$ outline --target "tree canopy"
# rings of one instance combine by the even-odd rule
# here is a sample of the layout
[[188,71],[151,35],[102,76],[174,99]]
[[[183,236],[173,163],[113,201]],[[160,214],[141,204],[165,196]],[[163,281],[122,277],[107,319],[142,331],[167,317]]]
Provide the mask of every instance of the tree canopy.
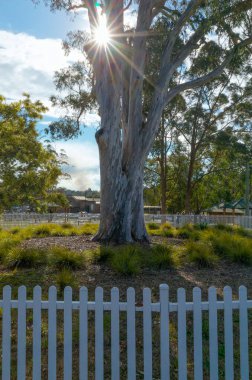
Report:
[[51,147],[43,145],[39,139],[39,135],[36,126],[38,120],[42,119],[43,114],[47,109],[40,101],[32,102],[29,96],[26,93],[21,101],[9,102],[2,96],[0,96],[0,139],[1,143],[0,154],[0,210],[7,209],[14,205],[28,204],[31,205],[39,205],[48,195],[48,191],[52,191],[57,183],[59,178],[62,174],[59,157]]

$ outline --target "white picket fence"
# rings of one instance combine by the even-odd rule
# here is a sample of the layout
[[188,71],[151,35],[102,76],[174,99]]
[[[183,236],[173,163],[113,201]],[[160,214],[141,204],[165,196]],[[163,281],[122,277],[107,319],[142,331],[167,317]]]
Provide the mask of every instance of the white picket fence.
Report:
[[172,313],[176,313],[177,319],[178,349],[178,373],[176,378],[183,380],[187,379],[187,348],[187,316],[190,312],[193,316],[194,380],[203,380],[203,362],[202,317],[203,312],[207,312],[209,320],[209,349],[210,379],[215,380],[219,379],[218,358],[218,311],[222,309],[224,316],[225,376],[226,380],[234,380],[234,350],[233,327],[233,311],[238,309],[239,315],[240,375],[239,379],[246,380],[252,379],[249,375],[249,334],[248,325],[249,309],[252,309],[252,300],[247,300],[247,290],[243,285],[239,289],[239,300],[233,300],[231,287],[224,287],[224,301],[217,300],[217,290],[213,287],[209,288],[208,295],[208,301],[202,301],[200,288],[193,288],[193,302],[186,302],[185,290],[181,287],[177,292],[177,302],[169,302],[169,289],[167,285],[160,285],[160,295],[159,302],[152,303],[151,296],[151,290],[147,288],[143,289],[143,302],[141,306],[136,305],[135,291],[132,287],[127,290],[127,302],[119,302],[119,288],[112,288],[110,302],[104,302],[102,287],[95,288],[95,302],[88,301],[88,290],[84,286],[80,289],[78,301],[72,301],[72,287],[65,287],[63,301],[57,300],[57,292],[55,287],[50,287],[48,301],[42,300],[40,286],[35,286],[33,293],[33,300],[27,300],[25,286],[21,286],[18,290],[18,300],[11,300],[11,286],[5,286],[3,290],[3,297],[0,301],[0,307],[2,311],[2,380],[13,379],[11,365],[11,347],[12,309],[17,309],[17,380],[26,380],[26,367],[27,309],[32,309],[33,317],[32,325],[33,343],[33,350],[32,379],[38,380],[44,377],[41,373],[41,313],[44,309],[48,310],[48,379],[53,380],[57,378],[57,310],[63,310],[64,318],[64,380],[71,380],[73,375],[72,340],[72,333],[73,313],[79,313],[79,380],[88,380],[88,319],[90,311],[94,313],[95,327],[95,373],[90,379],[100,380],[104,379],[104,312],[110,311],[111,321],[111,375],[109,379],[116,380],[120,379],[120,313],[125,311],[127,319],[127,380],[136,380],[137,371],[136,355],[137,351],[136,332],[136,313],[142,313],[143,321],[143,344],[144,380],[153,380],[153,319],[153,313],[158,313],[160,325],[160,380],[174,379],[170,373],[170,351],[169,320]]

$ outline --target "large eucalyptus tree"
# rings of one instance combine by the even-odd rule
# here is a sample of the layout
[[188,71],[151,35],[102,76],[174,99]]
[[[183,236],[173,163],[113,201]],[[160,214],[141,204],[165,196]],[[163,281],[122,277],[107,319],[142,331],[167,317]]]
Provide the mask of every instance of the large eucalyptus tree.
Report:
[[[101,241],[131,242],[136,241],[149,241],[145,227],[143,209],[143,173],[144,163],[158,131],[163,110],[175,96],[183,91],[201,86],[222,74],[226,67],[236,64],[236,60],[249,54],[252,42],[251,19],[252,4],[250,0],[140,0],[136,1],[128,0],[44,0],[50,4],[53,10],[63,8],[70,11],[82,8],[87,9],[90,26],[90,37],[80,32],[73,33],[68,46],[82,46],[83,51],[88,58],[94,74],[93,89],[98,106],[101,119],[101,126],[96,135],[100,158],[101,190],[101,218],[99,231],[95,239]],[[153,31],[153,26],[160,15],[168,20],[169,27],[165,36],[164,48],[157,60],[158,74],[153,85],[154,89],[149,104],[148,113],[144,112],[144,94],[143,90],[147,63],[147,42],[149,38],[160,38]],[[201,76],[191,79],[186,75],[190,67],[190,57],[195,56],[212,38],[217,42],[222,52],[222,62]],[[125,16],[130,10],[134,10],[136,23],[133,29],[126,26]],[[101,23],[107,23],[102,36],[104,44],[99,43],[97,36]],[[180,72],[180,83],[173,80]],[[81,111],[85,110],[84,104]]]

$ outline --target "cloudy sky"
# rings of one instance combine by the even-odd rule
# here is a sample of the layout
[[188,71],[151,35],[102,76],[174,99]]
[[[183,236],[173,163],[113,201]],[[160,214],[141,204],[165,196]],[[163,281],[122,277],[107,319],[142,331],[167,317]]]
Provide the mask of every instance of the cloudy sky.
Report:
[[[88,27],[86,14],[82,13],[75,17],[69,17],[63,12],[52,13],[43,5],[34,6],[31,0],[0,0],[0,94],[11,100],[19,100],[23,92],[29,92],[33,100],[38,99],[48,106],[49,110],[41,124],[43,126],[61,115],[50,106],[49,96],[55,93],[53,78],[54,72],[81,58],[77,52],[66,57],[61,47],[63,41],[68,31]],[[88,188],[99,189],[99,169],[98,150],[94,138],[95,128],[98,118],[97,114],[87,115],[87,127],[84,133],[80,138],[66,142],[62,141],[53,144],[59,152],[62,148],[68,156],[69,165],[66,169],[71,176],[71,180],[61,181],[60,185],[74,190],[84,190]]]

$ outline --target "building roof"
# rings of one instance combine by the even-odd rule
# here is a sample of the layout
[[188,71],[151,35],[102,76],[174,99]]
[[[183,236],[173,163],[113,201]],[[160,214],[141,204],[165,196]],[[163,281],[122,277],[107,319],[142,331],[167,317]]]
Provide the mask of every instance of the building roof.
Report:
[[70,195],[72,196],[68,196],[68,197],[73,199],[77,201],[82,201],[93,202],[100,203],[100,199],[98,198],[88,198],[84,196],[78,196]]

